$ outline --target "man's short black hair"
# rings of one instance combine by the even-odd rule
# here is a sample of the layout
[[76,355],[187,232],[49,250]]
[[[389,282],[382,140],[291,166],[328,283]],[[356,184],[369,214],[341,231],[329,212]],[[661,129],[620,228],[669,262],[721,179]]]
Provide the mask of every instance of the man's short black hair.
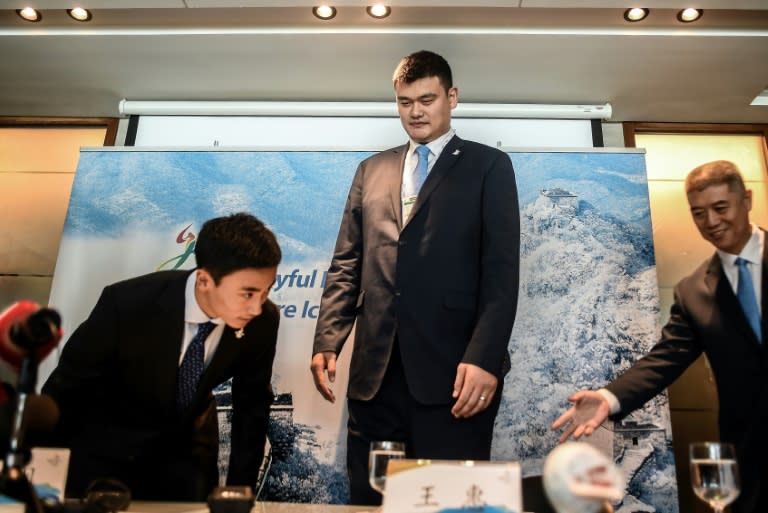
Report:
[[212,277],[217,285],[221,278],[234,272],[250,268],[260,269],[277,267],[281,259],[281,251],[274,234],[255,216],[245,213],[238,213],[208,220],[203,225],[199,233],[194,250],[198,268],[205,269]]
[[393,78],[393,84],[396,88],[399,83],[410,84],[417,80],[436,76],[446,91],[446,92],[453,87],[452,72],[448,62],[441,56],[433,52],[425,50],[421,50],[405,57],[401,60],[394,73]]

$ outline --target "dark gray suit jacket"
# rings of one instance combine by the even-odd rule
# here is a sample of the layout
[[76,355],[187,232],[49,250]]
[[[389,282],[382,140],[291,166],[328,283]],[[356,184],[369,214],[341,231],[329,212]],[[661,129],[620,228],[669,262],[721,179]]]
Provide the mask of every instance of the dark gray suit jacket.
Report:
[[[119,472],[133,465],[155,464],[159,467],[175,457],[193,459],[190,475],[199,474],[209,481],[211,471],[215,473],[219,440],[212,389],[232,377],[233,410],[231,440],[232,448],[228,478],[228,484],[255,485],[263,454],[269,411],[273,396],[270,385],[279,319],[277,308],[269,300],[264,306],[262,314],[247,325],[243,339],[236,339],[232,328],[226,327],[214,356],[203,375],[190,413],[181,418],[175,408],[176,380],[184,328],[185,286],[189,271],[162,271],[107,286],[90,315],[73,333],[64,347],[59,363],[43,387],[43,392],[54,398],[63,413],[58,428],[59,441],[73,450],[69,476],[72,483],[86,483],[96,477],[110,477],[99,472]],[[94,467],[94,461],[103,461],[104,465]],[[146,479],[151,479],[149,469],[145,468]]]
[[351,358],[348,398],[370,400],[379,389],[397,335],[408,386],[416,399],[425,404],[449,404],[459,362],[473,363],[502,379],[517,304],[519,273],[519,211],[514,173],[509,157],[499,150],[453,136],[439,156],[420,191],[409,221],[404,225],[401,213],[401,178],[407,145],[390,149],[366,159],[358,167],[347,199],[317,323],[313,351],[340,351],[355,321],[355,348]]
[[[768,457],[766,429],[768,425],[768,341],[759,344],[747,321],[724,273],[720,258],[716,254],[676,285],[670,319],[663,329],[661,339],[646,356],[639,360],[627,371],[606,387],[619,399],[623,416],[635,410],[668,386],[703,352],[707,355],[716,379],[719,399],[719,422],[721,439],[736,444],[742,471],[743,489],[733,511],[751,512],[761,487],[768,490],[768,482],[759,482],[760,475],[767,462],[760,457]],[[762,270],[762,333],[768,332],[768,253],[764,248]]]

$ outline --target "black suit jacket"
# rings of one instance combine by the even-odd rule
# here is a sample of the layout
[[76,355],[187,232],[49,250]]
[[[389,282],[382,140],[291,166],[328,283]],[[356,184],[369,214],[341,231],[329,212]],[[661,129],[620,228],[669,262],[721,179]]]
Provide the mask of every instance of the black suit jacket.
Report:
[[[94,478],[103,477],[99,472],[116,472],[141,490],[147,483],[141,480],[158,479],[148,468],[178,465],[189,472],[190,479],[201,479],[206,487],[217,483],[216,462],[219,442],[215,406],[211,392],[214,387],[232,377],[233,410],[228,484],[255,485],[263,454],[269,411],[273,396],[270,384],[279,318],[276,306],[267,300],[262,314],[247,325],[243,339],[236,339],[232,328],[226,327],[216,352],[203,375],[190,413],[181,418],[175,407],[176,382],[184,327],[185,287],[189,271],[162,271],[106,286],[89,317],[74,332],[65,346],[58,364],[42,389],[59,404],[62,414],[57,431],[61,442],[73,450],[69,479],[79,487]],[[177,493],[169,490],[168,500],[202,500],[209,491],[201,490],[194,499],[187,496],[182,483]],[[127,472],[134,465],[136,477]]]
[[439,156],[420,191],[409,221],[404,224],[401,212],[401,186],[403,166],[408,144],[372,156],[359,164],[347,200],[321,304],[313,351],[340,351],[355,321],[355,348],[351,358],[348,398],[370,400],[378,391],[397,335],[407,382],[412,395],[423,404],[449,404],[459,362],[472,363],[502,378],[506,370],[507,348],[516,313],[519,273],[519,214],[516,183],[510,158],[502,151],[453,136]]
[[[673,382],[702,352],[706,353],[716,379],[719,399],[719,421],[721,440],[735,443],[742,472],[743,490],[733,509],[740,512],[753,512],[761,489],[768,489],[768,482],[760,482],[768,453],[765,430],[768,425],[768,340],[760,344],[749,326],[724,272],[719,258],[716,254],[676,285],[670,319],[663,329],[661,340],[641,359],[626,372],[606,387],[620,400],[622,416],[638,408]],[[762,333],[768,332],[768,253],[764,248],[762,270]]]

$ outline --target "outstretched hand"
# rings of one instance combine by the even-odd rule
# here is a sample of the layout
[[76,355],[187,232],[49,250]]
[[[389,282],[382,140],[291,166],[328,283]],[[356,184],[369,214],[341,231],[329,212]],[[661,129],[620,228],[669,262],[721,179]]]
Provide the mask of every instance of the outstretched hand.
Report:
[[564,430],[559,439],[562,444],[571,436],[575,439],[591,435],[594,431],[610,415],[610,406],[607,400],[599,392],[583,390],[573,394],[567,399],[573,405],[552,424],[551,429],[556,430],[564,426]]

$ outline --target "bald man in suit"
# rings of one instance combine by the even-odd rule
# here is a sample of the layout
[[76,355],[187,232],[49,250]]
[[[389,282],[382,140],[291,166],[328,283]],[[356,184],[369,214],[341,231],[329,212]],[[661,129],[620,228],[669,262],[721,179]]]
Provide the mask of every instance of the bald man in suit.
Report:
[[[347,393],[349,414],[347,456],[352,504],[378,504],[381,497],[368,486],[367,451],[372,440],[404,441],[409,458],[488,459],[503,377],[509,368],[508,345],[516,311],[519,273],[519,218],[516,183],[510,158],[500,150],[459,138],[451,128],[451,112],[459,100],[448,63],[439,55],[422,50],[402,59],[393,79],[400,119],[410,139],[407,144],[377,154],[359,164],[347,200],[321,304],[313,348],[312,371],[317,389],[329,402],[336,399],[330,385],[335,376],[336,358],[356,320],[356,331]],[[427,177],[418,189],[420,162]]]
[[[619,419],[639,407],[666,388],[703,353],[707,355],[716,379],[720,406],[719,421],[721,440],[735,445],[742,478],[742,491],[732,506],[733,513],[756,513],[768,511],[768,446],[765,429],[768,424],[768,360],[766,310],[768,295],[768,253],[765,248],[767,231],[749,222],[749,215],[752,205],[752,192],[746,188],[737,166],[729,161],[713,161],[691,170],[686,180],[686,191],[693,219],[701,235],[716,248],[716,253],[676,285],[670,319],[663,329],[660,341],[642,359],[602,390],[577,392],[568,399],[574,405],[553,423],[553,429],[565,428],[560,441],[591,434],[610,414]],[[750,316],[751,306],[743,307],[736,295],[743,286],[752,291],[751,305],[756,309],[756,316]],[[739,274],[738,259],[745,260],[749,275]]]

